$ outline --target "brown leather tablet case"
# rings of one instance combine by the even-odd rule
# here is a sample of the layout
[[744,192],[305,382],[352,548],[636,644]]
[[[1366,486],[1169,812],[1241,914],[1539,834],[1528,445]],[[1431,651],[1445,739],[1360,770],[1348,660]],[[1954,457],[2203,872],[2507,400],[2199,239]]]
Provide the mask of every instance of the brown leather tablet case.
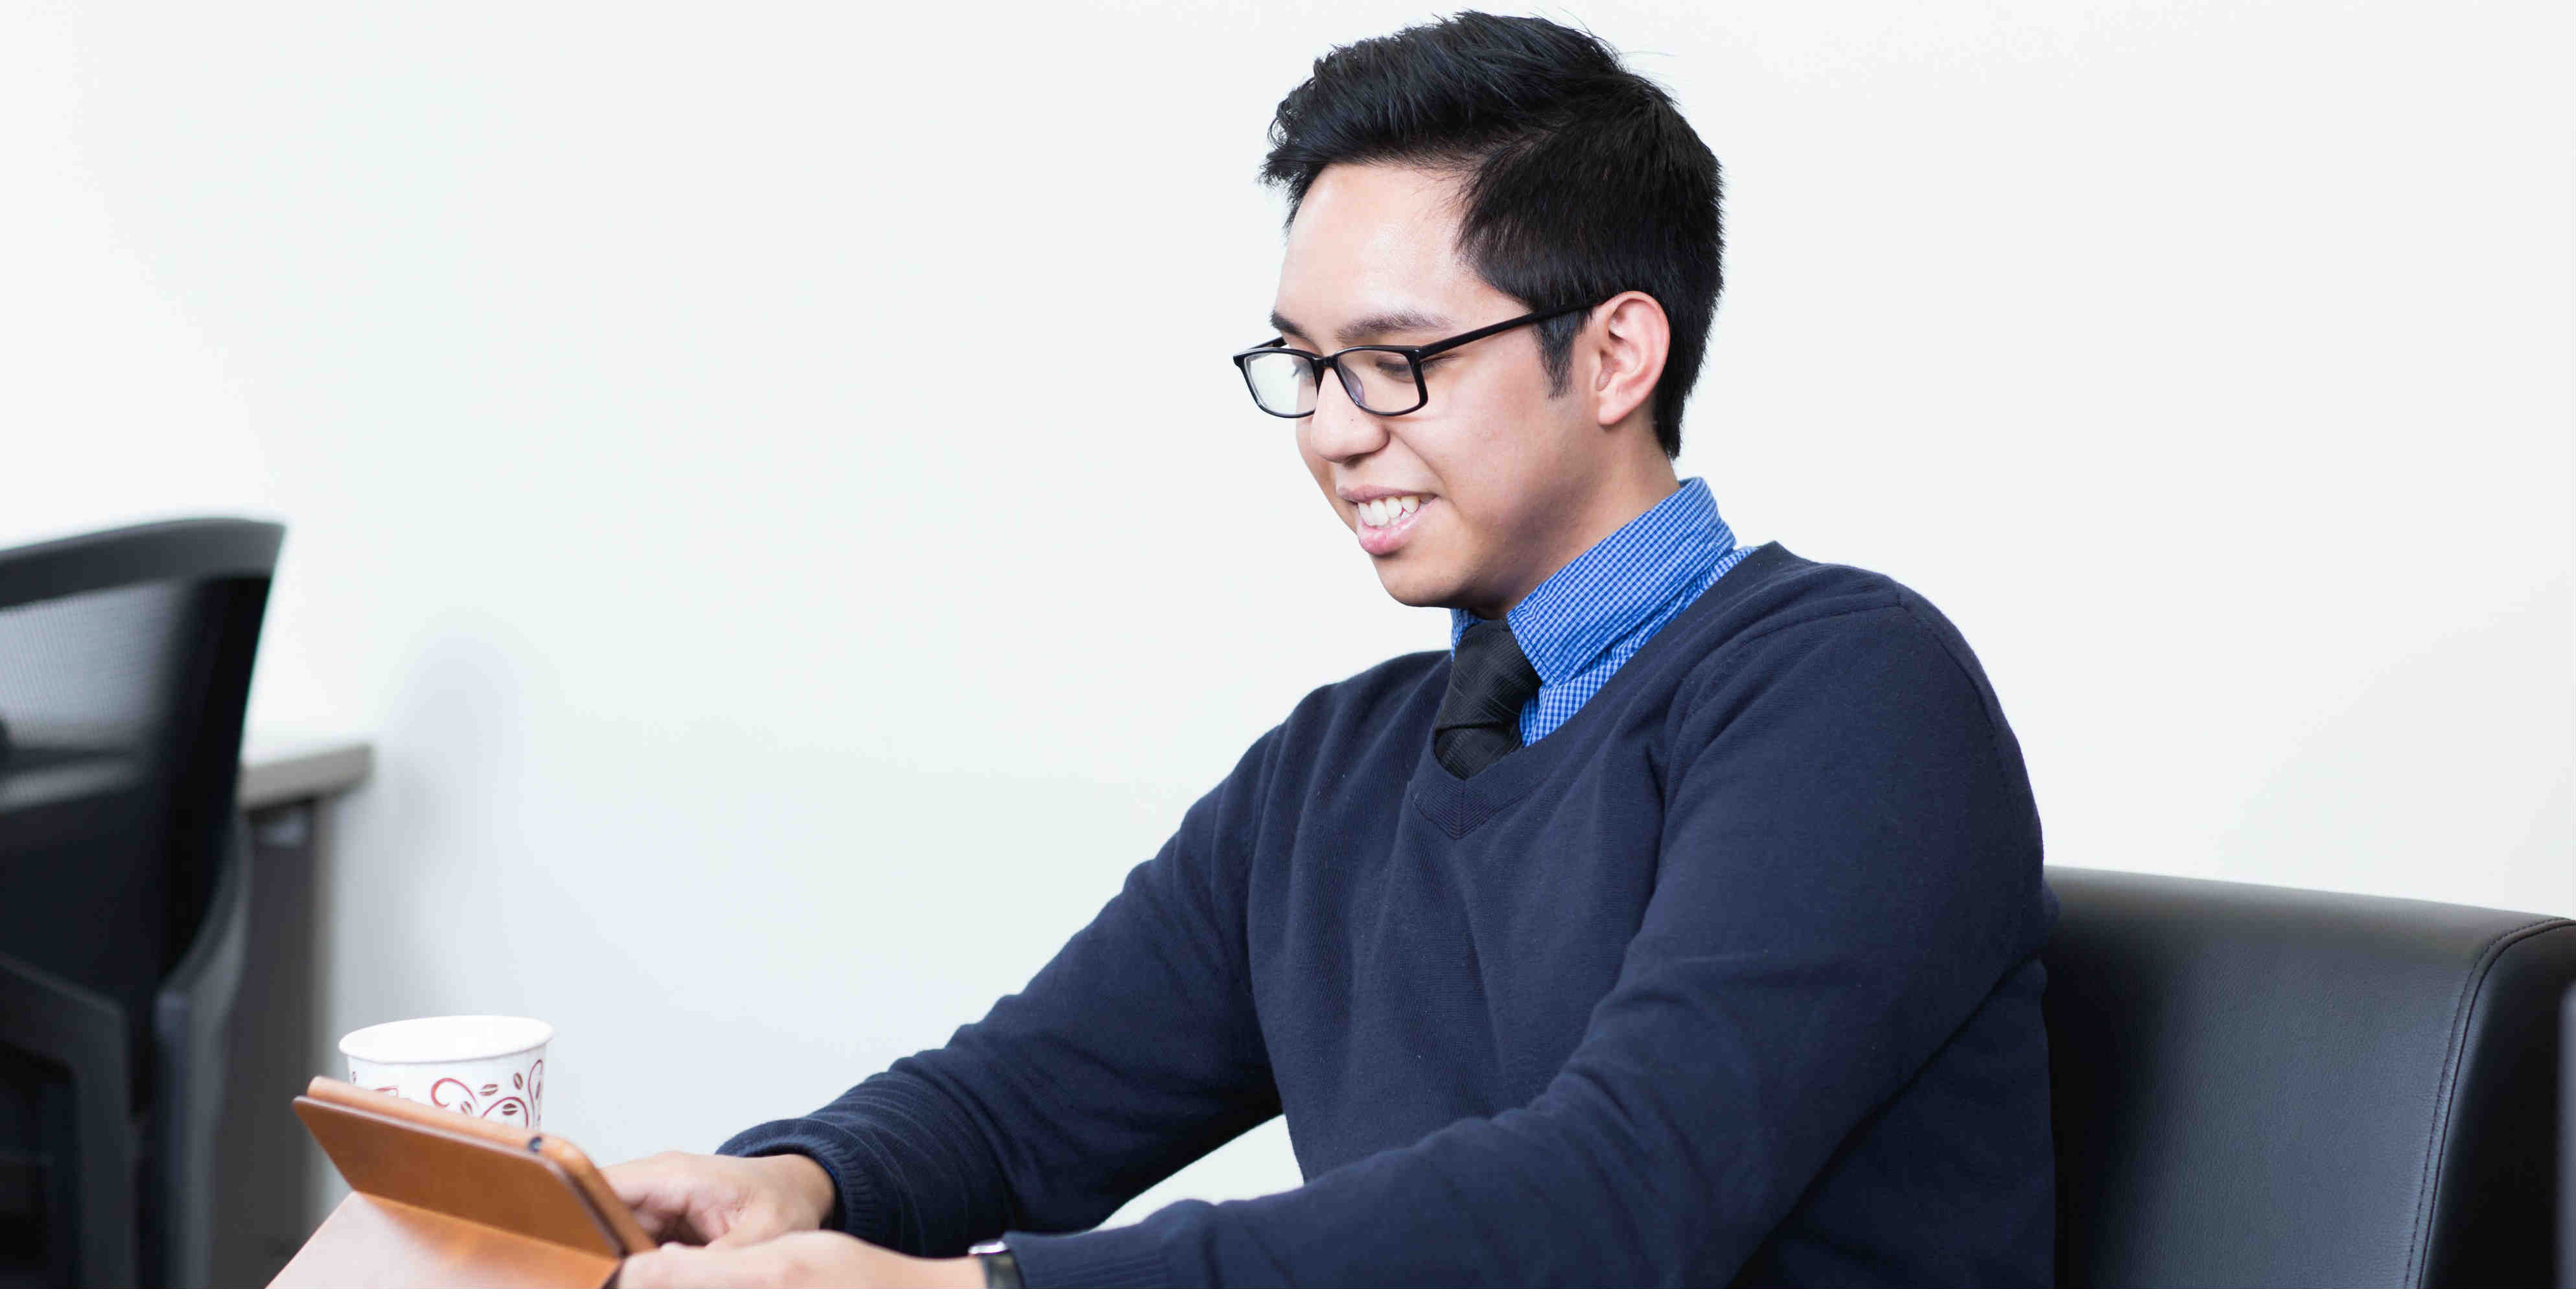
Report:
[[482,1286],[599,1288],[611,1284],[625,1254],[650,1250],[654,1244],[579,1149],[558,1138],[411,1102],[318,1077],[293,1109],[354,1190],[271,1283],[271,1289]]

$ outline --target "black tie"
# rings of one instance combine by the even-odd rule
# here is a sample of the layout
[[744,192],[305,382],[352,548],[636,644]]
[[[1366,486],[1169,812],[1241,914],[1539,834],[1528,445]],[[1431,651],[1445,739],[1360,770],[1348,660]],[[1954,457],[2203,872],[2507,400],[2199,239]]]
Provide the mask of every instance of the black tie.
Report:
[[1455,646],[1448,687],[1434,721],[1434,753],[1440,764],[1459,778],[1470,778],[1522,746],[1518,728],[1522,707],[1541,688],[1541,679],[1527,659],[1504,620],[1479,620],[1468,627]]

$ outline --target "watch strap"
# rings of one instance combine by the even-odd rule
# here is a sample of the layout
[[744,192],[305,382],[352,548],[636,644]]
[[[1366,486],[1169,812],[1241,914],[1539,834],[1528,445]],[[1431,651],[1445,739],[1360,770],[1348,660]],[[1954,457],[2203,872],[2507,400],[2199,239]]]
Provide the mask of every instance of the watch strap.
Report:
[[1016,1259],[1009,1250],[997,1243],[990,1249],[980,1246],[970,1252],[982,1266],[986,1289],[1024,1289]]

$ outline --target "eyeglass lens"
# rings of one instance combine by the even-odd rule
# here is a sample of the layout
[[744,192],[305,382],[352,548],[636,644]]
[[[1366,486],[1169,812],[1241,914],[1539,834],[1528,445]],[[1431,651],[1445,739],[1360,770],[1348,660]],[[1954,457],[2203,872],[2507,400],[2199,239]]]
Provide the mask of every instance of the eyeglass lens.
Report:
[[[1361,409],[1382,414],[1399,414],[1422,405],[1423,393],[1410,360],[1404,354],[1363,350],[1344,353],[1333,365],[1347,394]],[[1266,410],[1283,415],[1304,415],[1315,410],[1317,397],[1315,364],[1300,353],[1282,351],[1252,355],[1244,366],[1254,396]]]
[[1281,351],[1256,354],[1245,360],[1243,368],[1254,397],[1265,410],[1278,415],[1301,415],[1311,412],[1316,404],[1316,383],[1314,365],[1304,355]]

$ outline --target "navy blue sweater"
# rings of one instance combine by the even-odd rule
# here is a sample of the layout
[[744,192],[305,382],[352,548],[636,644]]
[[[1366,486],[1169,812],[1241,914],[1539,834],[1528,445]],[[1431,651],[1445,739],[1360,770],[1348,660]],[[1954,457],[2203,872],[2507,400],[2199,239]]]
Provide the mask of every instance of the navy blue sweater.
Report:
[[[1177,833],[1034,979],[940,1049],[905,1058],[810,1116],[760,1125],[725,1144],[727,1153],[807,1152],[835,1177],[842,1229],[908,1253],[947,1255],[1006,1232],[1028,1284],[2013,1284],[2052,1278],[2053,1183],[2039,951],[2056,910],[2042,877],[2040,827],[2017,743],[1971,650],[1931,604],[1883,575],[1801,559],[1775,543],[1760,548],[1674,619],[1561,728],[1464,781],[1434,761],[1428,733],[1449,673],[1447,652],[1405,655],[1311,694],[1186,815]],[[1283,1110],[1306,1184],[1255,1201],[1174,1204],[1129,1227],[1087,1231],[1132,1195]]]

